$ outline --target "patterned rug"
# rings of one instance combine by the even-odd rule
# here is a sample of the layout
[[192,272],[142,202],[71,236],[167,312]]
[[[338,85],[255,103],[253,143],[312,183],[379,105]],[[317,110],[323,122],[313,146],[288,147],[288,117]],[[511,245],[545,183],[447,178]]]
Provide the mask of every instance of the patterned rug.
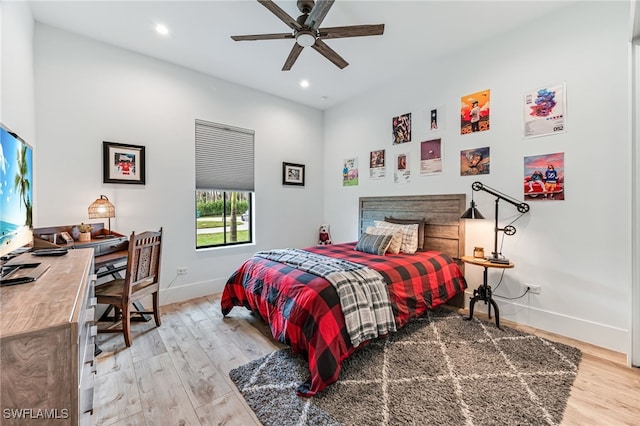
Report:
[[504,327],[501,331],[492,323],[475,318],[471,321],[464,321],[459,313],[437,309],[424,318],[412,322],[389,338],[376,341],[362,348],[343,364],[340,380],[312,398],[297,397],[294,389],[308,377],[307,363],[288,349],[282,349],[231,371],[229,375],[264,426],[279,425],[536,425],[560,424],[581,357],[578,349]]

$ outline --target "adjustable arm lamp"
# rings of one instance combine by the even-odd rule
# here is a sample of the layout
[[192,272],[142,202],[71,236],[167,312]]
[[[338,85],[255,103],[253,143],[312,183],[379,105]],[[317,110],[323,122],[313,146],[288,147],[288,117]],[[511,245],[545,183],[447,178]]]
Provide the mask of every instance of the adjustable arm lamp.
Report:
[[[499,208],[499,201],[503,200],[515,206],[521,214],[527,213],[531,207],[527,203],[519,201],[496,190],[479,182],[474,182],[472,185],[472,191],[485,191],[497,197],[495,202],[494,250],[492,253],[492,257],[486,259],[494,263],[509,263],[508,259],[503,258],[499,258],[498,245],[498,232],[502,231],[507,235],[513,235],[516,233],[516,229],[512,225],[508,225],[503,228],[499,228],[498,224]],[[464,219],[485,219],[476,208],[472,193],[472,199],[470,208],[465,211],[461,217]]]

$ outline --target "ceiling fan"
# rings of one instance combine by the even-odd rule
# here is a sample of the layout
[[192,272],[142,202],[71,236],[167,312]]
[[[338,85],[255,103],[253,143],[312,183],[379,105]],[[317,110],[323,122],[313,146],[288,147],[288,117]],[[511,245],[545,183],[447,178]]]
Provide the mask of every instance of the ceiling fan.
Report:
[[359,25],[323,28],[319,28],[335,0],[297,0],[297,6],[302,14],[295,20],[271,0],[257,0],[264,6],[292,29],[293,32],[270,34],[231,36],[234,41],[246,41],[284,39],[295,39],[295,43],[281,70],[286,71],[291,69],[304,47],[311,47],[329,60],[341,69],[349,65],[341,56],[326,44],[324,40],[329,39],[377,35],[382,35],[384,31],[384,24],[370,25]]

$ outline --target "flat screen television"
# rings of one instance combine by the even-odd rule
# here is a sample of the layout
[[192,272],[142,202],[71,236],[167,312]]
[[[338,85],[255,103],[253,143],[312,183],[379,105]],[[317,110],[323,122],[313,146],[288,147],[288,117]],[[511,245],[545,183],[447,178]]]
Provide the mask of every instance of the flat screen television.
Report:
[[10,253],[32,242],[33,223],[32,219],[33,199],[33,148],[7,127],[0,122],[0,257],[5,258]]

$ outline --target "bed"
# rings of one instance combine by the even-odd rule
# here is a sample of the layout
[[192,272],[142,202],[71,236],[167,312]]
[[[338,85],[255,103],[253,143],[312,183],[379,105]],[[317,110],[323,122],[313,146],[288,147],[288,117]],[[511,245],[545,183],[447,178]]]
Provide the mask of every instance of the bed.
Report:
[[[463,307],[466,284],[459,259],[464,253],[464,220],[458,219],[465,208],[465,194],[441,195],[365,197],[359,199],[359,227],[361,235],[378,221],[393,220],[400,222],[424,219],[423,233],[420,237],[424,250],[411,254],[386,254],[382,256],[355,250],[356,242],[310,247],[297,251],[339,262],[353,263],[374,271],[384,280],[396,329],[400,329],[412,319],[424,315],[426,311],[445,303],[457,307]],[[268,324],[275,339],[290,346],[294,352],[300,353],[308,359],[310,376],[308,380],[298,386],[297,393],[302,396],[312,396],[339,379],[342,362],[372,339],[355,340],[357,344],[352,344],[353,336],[347,326],[351,319],[349,311],[343,312],[338,292],[329,280],[302,267],[297,267],[285,261],[279,261],[260,252],[244,262],[228,279],[221,298],[222,314],[227,316],[235,306],[242,306],[260,315]],[[378,339],[389,333],[383,330]]]

